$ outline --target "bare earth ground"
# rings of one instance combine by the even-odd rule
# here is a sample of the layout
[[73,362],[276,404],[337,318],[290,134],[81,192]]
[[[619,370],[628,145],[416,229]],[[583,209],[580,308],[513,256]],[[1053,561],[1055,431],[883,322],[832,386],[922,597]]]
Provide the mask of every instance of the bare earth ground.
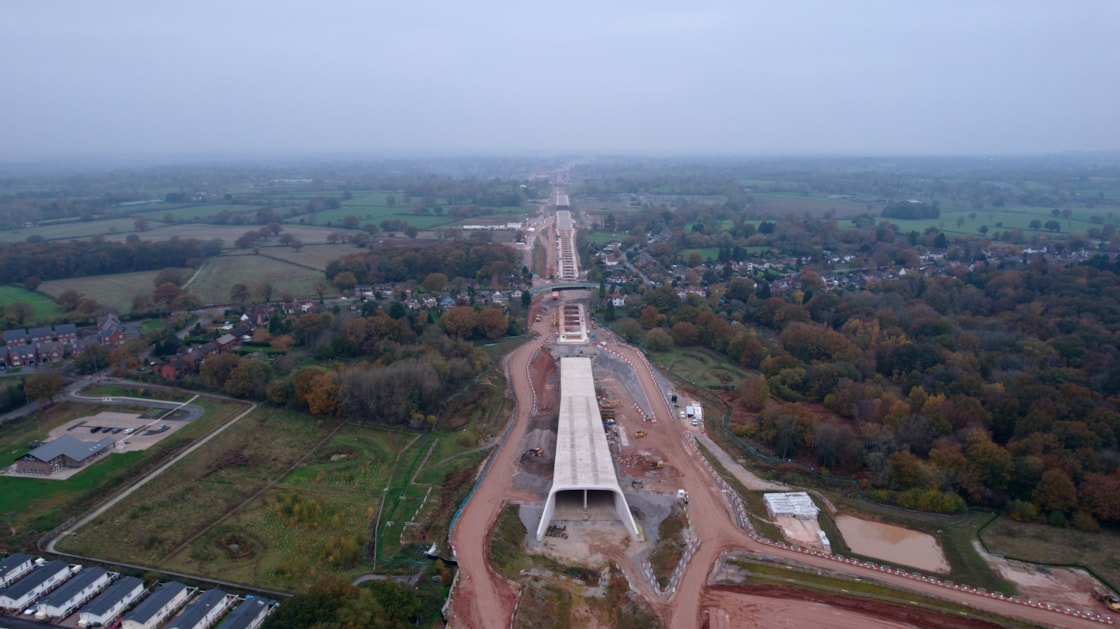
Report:
[[1022,597],[1042,601],[1050,602],[1082,609],[1098,609],[1103,612],[1103,606],[1092,597],[1093,587],[1100,587],[1100,583],[1091,575],[1082,569],[1064,568],[1050,568],[997,557],[986,553],[978,543],[974,542],[974,547],[1001,576],[1015,584]]
[[969,629],[999,626],[972,619],[960,619],[951,615],[894,604],[839,595],[823,594],[780,585],[746,585],[740,586],[716,585],[709,588],[702,600],[706,618],[701,626],[713,629],[747,628],[772,629],[778,628],[801,629],[808,627],[827,627],[841,629],[936,627],[943,629]]

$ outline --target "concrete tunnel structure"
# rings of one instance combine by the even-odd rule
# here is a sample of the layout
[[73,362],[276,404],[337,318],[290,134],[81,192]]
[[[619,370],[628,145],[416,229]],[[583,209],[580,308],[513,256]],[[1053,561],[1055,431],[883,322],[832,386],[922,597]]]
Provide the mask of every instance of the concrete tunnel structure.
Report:
[[574,502],[585,512],[592,506],[612,503],[619,519],[633,538],[641,539],[641,535],[617,480],[596,398],[590,357],[563,357],[560,362],[561,397],[554,464],[554,477],[536,535],[538,542],[542,539],[557,509],[557,501]]

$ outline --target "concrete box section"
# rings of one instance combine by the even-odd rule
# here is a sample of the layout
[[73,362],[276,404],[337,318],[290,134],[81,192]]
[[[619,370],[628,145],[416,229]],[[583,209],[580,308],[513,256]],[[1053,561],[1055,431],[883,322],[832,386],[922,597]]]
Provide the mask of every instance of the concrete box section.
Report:
[[617,481],[596,398],[590,357],[563,357],[560,364],[561,396],[553,481],[536,535],[538,541],[542,539],[557,509],[558,498],[569,503],[575,498],[577,508],[585,510],[602,503],[613,504],[614,510],[630,534],[637,539],[641,536]]

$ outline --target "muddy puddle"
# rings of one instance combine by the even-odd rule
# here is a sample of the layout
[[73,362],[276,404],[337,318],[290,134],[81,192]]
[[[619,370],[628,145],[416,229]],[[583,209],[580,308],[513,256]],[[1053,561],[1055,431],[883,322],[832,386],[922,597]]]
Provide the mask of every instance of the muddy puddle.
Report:
[[897,526],[841,515],[836,518],[836,524],[853,553],[937,573],[947,573],[951,569],[936,539],[931,535]]

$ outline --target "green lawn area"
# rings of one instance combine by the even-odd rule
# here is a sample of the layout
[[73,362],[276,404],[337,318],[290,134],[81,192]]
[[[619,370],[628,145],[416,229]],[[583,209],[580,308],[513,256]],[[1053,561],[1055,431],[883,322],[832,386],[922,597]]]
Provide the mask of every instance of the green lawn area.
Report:
[[58,316],[61,312],[56,303],[39,292],[30,291],[20,286],[12,285],[0,285],[0,304],[7,306],[11,304],[22,302],[30,306],[33,315],[23,323],[33,325],[40,322],[46,322]]
[[726,359],[705,348],[698,347],[674,348],[665,352],[650,352],[646,354],[652,363],[671,372],[675,375],[704,387],[718,386],[737,387],[741,381],[752,373],[733,364]]
[[[151,295],[155,288],[154,280],[160,271],[144,271],[138,272],[103,275],[46,281],[38,289],[54,298],[68,290],[72,290],[85,296],[95,298],[99,303],[122,313],[131,311],[133,297],[140,294]],[[194,269],[181,269],[189,275]]]
[[600,247],[614,240],[619,240],[621,236],[617,233],[603,230],[595,230],[589,233],[580,233],[579,238],[592,243],[598,247]]
[[273,299],[278,299],[286,293],[299,298],[317,297],[315,286],[320,283],[327,287],[327,297],[337,293],[321,272],[271,257],[250,254],[228,255],[208,259],[198,277],[188,285],[187,292],[197,296],[206,304],[223,304],[230,301],[230,290],[236,283],[243,283],[250,288],[255,299],[261,297],[259,289],[267,280],[274,286]]
[[699,254],[701,262],[715,262],[719,255],[719,249],[716,247],[711,247],[707,248],[685,249],[680,252],[681,259],[687,264],[689,258],[692,253],[696,253]]

